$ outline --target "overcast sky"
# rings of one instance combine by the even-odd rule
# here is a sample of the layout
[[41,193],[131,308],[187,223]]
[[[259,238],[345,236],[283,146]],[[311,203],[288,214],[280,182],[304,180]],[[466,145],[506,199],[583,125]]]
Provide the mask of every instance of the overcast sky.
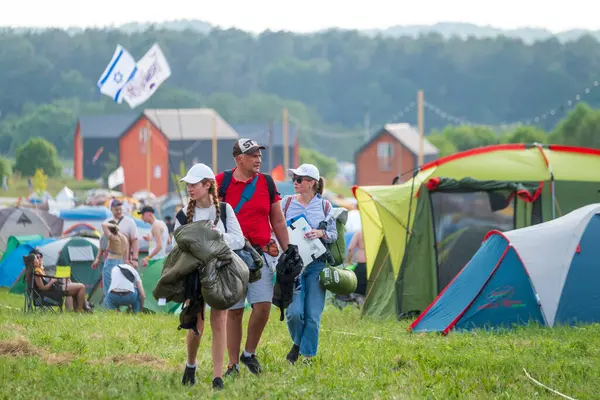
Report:
[[172,0],[165,1],[153,0],[12,0],[9,4],[5,4],[0,13],[0,26],[53,26],[57,27],[118,25],[129,22],[160,21],[178,19],[200,19],[225,28],[233,26],[247,31],[261,32],[267,29],[306,32],[332,27],[363,29],[404,25],[429,24],[440,22],[466,22],[503,28],[530,27],[542,27],[554,32],[572,29],[600,29],[600,19],[593,9],[593,1],[574,0],[558,3],[559,6],[550,6],[551,2],[539,0],[423,0],[419,1],[397,0],[369,0],[365,1],[339,0]]

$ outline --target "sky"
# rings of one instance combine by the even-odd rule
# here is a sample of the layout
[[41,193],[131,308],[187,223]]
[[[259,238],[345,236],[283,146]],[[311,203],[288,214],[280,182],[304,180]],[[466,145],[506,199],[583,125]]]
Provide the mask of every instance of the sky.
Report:
[[539,0],[378,0],[357,1],[347,0],[188,0],[17,0],[4,7],[0,13],[0,26],[57,27],[82,27],[119,25],[129,22],[158,22],[179,19],[199,19],[224,28],[234,27],[244,30],[258,33],[268,29],[307,32],[334,27],[352,29],[384,28],[395,25],[409,25],[432,24],[439,22],[465,22],[507,29],[525,27],[545,28],[553,32],[558,32],[571,29],[600,30],[600,19],[597,12],[591,12],[593,1],[571,0],[567,3],[563,1],[558,6],[550,7],[551,2]]

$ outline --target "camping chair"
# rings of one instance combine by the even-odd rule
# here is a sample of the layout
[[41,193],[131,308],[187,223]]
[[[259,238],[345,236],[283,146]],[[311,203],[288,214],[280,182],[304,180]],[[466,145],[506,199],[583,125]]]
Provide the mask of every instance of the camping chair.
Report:
[[[34,273],[33,266],[26,266],[25,277],[25,290],[24,295],[25,299],[24,308],[25,313],[38,311],[54,313],[57,307],[59,312],[63,311],[64,300],[66,296],[63,292],[54,290],[42,291],[36,288],[35,283],[35,276],[41,276]],[[50,276],[44,276],[49,278],[62,279]]]

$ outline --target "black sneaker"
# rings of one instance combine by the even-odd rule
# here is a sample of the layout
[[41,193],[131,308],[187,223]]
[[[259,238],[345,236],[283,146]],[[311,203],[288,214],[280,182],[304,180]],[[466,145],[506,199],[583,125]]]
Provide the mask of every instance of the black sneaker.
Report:
[[302,361],[302,365],[307,366],[312,366],[313,364],[313,358],[311,357],[304,357]]
[[289,352],[286,357],[286,358],[291,364],[295,364],[299,357],[299,353],[300,347],[295,344],[294,344]]
[[234,378],[238,376],[239,374],[239,365],[237,364],[233,365],[228,365],[227,369],[224,375],[225,378],[232,377]]
[[223,378],[218,377],[216,378],[214,378],[212,382],[212,386],[214,390],[220,390],[224,389],[224,383],[222,379]]
[[190,386],[195,384],[195,379],[196,367],[190,367],[186,366],[182,380],[182,384],[185,385],[190,385]]
[[243,364],[247,366],[251,373],[255,374],[256,375],[260,374],[262,371],[261,366],[255,354],[254,354],[249,357],[245,357],[242,352],[242,355],[240,356],[240,360]]

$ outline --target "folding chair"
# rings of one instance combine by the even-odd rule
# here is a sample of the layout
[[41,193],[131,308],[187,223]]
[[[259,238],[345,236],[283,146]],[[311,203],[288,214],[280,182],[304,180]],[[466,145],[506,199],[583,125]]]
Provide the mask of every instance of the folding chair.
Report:
[[[63,292],[55,288],[45,291],[37,289],[35,283],[35,277],[40,275],[35,274],[32,266],[26,266],[25,279],[25,290],[24,295],[25,299],[24,308],[24,313],[41,311],[45,313],[50,312],[52,313],[56,312],[55,307],[62,313],[65,296]],[[47,276],[43,277],[50,278],[61,279],[55,277]]]

